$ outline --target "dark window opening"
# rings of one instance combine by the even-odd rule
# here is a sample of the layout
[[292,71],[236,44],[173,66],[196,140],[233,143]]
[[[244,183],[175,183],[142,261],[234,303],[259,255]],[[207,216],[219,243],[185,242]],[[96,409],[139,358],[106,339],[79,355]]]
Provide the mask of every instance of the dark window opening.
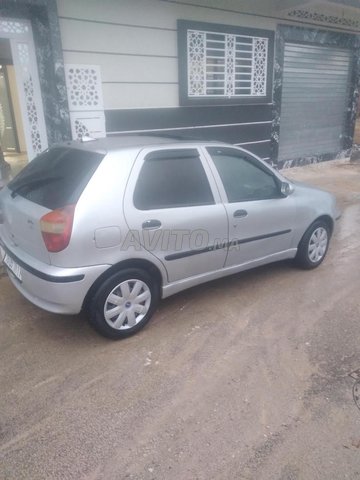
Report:
[[193,149],[188,156],[186,151],[166,151],[166,153],[162,151],[153,153],[146,158],[141,170],[135,189],[134,196],[134,204],[137,209],[145,210],[206,205],[214,204],[214,200],[207,177],[196,150],[196,156]]

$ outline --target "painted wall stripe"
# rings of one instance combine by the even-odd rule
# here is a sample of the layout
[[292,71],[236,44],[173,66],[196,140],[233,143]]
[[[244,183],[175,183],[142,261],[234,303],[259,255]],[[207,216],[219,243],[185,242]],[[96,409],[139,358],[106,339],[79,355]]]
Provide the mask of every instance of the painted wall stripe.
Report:
[[96,20],[64,16],[59,16],[58,18],[62,20],[66,20],[91,23],[109,25],[118,26],[130,28],[147,29],[153,30],[168,31],[172,31],[176,32],[178,30],[174,28],[142,25],[130,24],[116,22],[112,22],[103,20]]
[[242,146],[246,145],[255,144],[266,143],[271,142],[271,139],[264,139],[266,140],[254,141],[239,143],[234,144],[237,146]]
[[86,50],[70,49],[63,49],[63,52],[70,53],[96,54],[103,55],[121,56],[136,57],[140,57],[161,58],[168,58],[175,59],[179,58],[177,56],[169,55],[146,54],[137,54],[131,53],[117,52],[95,51]]
[[196,129],[217,128],[232,127],[237,126],[250,125],[254,125],[271,124],[273,121],[264,121],[260,122],[251,122],[245,123],[225,124],[211,125],[193,126],[177,127],[169,128],[153,129],[135,130],[131,130],[111,132],[106,132],[110,135],[120,134],[133,133],[159,132],[166,131],[174,131],[191,130]]
[[177,85],[180,83],[178,82],[169,82],[163,81],[165,82],[159,81],[103,81],[102,84],[126,84],[131,85],[135,84],[140,85]]

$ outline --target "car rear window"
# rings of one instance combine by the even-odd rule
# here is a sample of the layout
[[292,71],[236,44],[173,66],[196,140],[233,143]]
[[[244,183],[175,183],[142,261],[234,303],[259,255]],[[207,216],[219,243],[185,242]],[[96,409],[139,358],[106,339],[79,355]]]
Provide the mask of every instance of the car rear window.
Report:
[[72,148],[60,147],[56,147],[45,152],[34,159],[8,184],[8,188],[12,191],[12,197],[19,195],[35,203],[50,209],[54,209],[61,208],[67,205],[76,203],[88,182],[104,157],[103,154]]

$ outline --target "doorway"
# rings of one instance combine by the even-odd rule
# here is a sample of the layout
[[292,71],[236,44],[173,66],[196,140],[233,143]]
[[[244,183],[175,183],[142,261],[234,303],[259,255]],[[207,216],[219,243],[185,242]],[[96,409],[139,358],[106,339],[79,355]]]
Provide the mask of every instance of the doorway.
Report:
[[0,38],[0,143],[5,159],[11,165],[11,175],[14,176],[26,165],[28,161],[24,131],[17,89],[15,73],[11,52],[10,41],[7,39]]
[[45,122],[35,50],[30,21],[19,19],[9,19],[1,18],[0,23],[0,140],[5,159],[11,166],[11,176],[15,175],[30,161],[47,147],[47,139]]
[[15,71],[12,58],[9,39],[0,38],[0,144],[6,161],[10,164],[11,170],[11,176],[15,176],[28,162],[22,117],[20,107],[16,81]]

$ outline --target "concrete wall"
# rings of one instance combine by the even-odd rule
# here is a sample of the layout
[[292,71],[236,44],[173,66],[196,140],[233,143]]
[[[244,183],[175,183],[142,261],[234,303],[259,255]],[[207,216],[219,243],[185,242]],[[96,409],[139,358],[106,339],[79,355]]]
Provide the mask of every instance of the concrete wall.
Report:
[[179,103],[178,96],[177,19],[183,19],[275,30],[276,20],[222,11],[218,6],[212,9],[169,3],[157,0],[104,0],[100,2],[95,0],[88,0],[84,8],[84,2],[77,0],[58,0],[58,10],[64,55],[64,63],[100,65],[101,69],[105,110],[112,109],[177,107]]
[[[308,11],[304,1],[299,10],[279,10],[278,6],[284,4],[293,8],[299,2],[270,0],[245,0],[241,2],[237,0],[96,0],[57,0],[59,20],[65,64],[100,66],[101,88],[104,112],[99,112],[105,119],[104,134],[115,135],[130,132],[140,132],[173,134],[223,141],[242,146],[265,160],[278,163],[278,146],[281,139],[281,109],[283,60],[282,49],[285,39],[279,33],[283,26],[289,27],[289,39],[292,34],[297,42],[309,42],[315,45],[325,45],[328,38],[338,38],[343,48],[351,48],[354,66],[347,109],[348,113],[343,134],[343,151],[351,146],[354,129],[353,115],[360,75],[359,48],[354,35],[350,35],[360,24],[359,11],[352,17],[349,10],[344,11],[335,6],[311,4]],[[270,32],[269,39],[276,32],[274,71],[275,75],[274,88],[269,97],[216,105],[212,103],[187,106],[184,102],[180,105],[179,89],[178,20],[213,23],[222,28],[227,25]],[[336,156],[343,152],[324,152],[324,155],[303,158],[300,151],[297,159],[289,159],[293,164],[313,162]],[[91,128],[97,113],[95,107],[93,112],[81,111],[77,122],[84,125],[83,132]]]

